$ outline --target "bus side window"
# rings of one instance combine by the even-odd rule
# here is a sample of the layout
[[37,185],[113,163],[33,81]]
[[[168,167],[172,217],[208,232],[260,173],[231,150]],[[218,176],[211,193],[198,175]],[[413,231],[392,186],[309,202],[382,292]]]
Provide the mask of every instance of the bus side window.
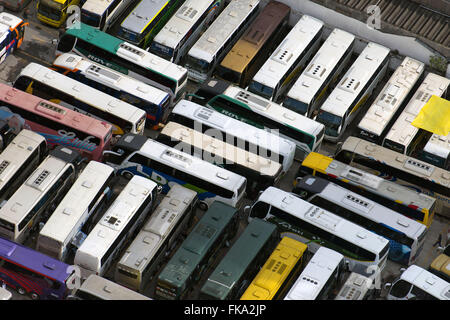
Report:
[[400,279],[402,280],[397,281],[393,286],[390,293],[394,296],[398,298],[402,298],[406,297],[410,290],[412,285],[408,282],[404,280]]
[[419,288],[415,286],[414,285],[412,290],[411,291],[411,295],[412,293],[415,297],[414,298],[418,300],[438,300],[438,299],[431,295]]

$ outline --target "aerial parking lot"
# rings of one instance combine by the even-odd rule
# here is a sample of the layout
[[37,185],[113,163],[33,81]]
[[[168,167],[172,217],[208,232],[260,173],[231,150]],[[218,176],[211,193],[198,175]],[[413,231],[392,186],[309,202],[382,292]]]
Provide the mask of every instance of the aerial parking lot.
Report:
[[[0,293],[2,281],[14,300],[60,299],[181,300],[323,300],[450,299],[448,246],[450,242],[449,173],[450,136],[445,119],[450,119],[447,59],[444,66],[410,57],[397,48],[387,46],[392,34],[411,38],[417,28],[382,21],[381,31],[390,35],[371,39],[315,16],[288,0],[156,1],[143,0],[111,1],[118,10],[111,21],[95,12],[105,0],[85,0],[81,28],[54,27],[38,19],[38,9],[54,18],[58,0],[30,1],[17,13],[1,6],[1,10],[27,22],[20,46],[0,59],[0,242]],[[448,15],[423,3],[419,6],[432,37],[419,29],[418,36],[437,57],[447,55],[449,43],[442,34],[448,27]],[[366,15],[356,21],[340,3],[328,5],[318,1],[307,1],[315,11],[321,4],[348,19],[347,26],[365,21]],[[432,132],[411,124],[424,109],[432,110],[431,102],[440,110],[431,119],[421,118]],[[16,161],[9,174],[1,175],[11,161]],[[12,35],[19,42],[20,32],[8,27]],[[437,23],[433,24],[428,10],[435,10]],[[409,289],[399,290],[400,276]],[[21,261],[9,261],[13,251]],[[68,266],[76,272],[58,272]],[[104,31],[93,31],[97,22]]]

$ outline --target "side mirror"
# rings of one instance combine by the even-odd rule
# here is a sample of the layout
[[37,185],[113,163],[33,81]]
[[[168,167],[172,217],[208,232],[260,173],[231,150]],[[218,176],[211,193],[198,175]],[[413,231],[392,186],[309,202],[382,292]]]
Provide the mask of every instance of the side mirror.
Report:
[[247,215],[250,213],[251,206],[245,206],[243,210],[244,214]]
[[438,252],[442,253],[445,249],[445,247],[443,247],[439,246],[437,249]]
[[402,273],[407,269],[405,268],[401,268],[398,270]]
[[387,283],[384,285],[384,289],[388,290],[389,289],[392,287],[392,283]]

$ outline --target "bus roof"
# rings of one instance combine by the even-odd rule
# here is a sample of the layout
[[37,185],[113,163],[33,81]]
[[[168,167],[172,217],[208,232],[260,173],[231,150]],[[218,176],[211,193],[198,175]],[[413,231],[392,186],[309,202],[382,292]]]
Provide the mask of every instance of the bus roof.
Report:
[[375,101],[370,107],[366,114],[358,125],[358,127],[372,133],[376,134],[380,136],[388,123],[406,98],[423,72],[425,67],[424,63],[406,56],[401,65],[395,71],[378,96]]
[[[405,146],[409,145],[415,136],[419,129],[411,124],[419,114],[422,109],[433,95],[441,96],[450,84],[450,79],[448,79],[433,73],[429,73],[403,111],[399,116],[385,137],[386,140],[390,140],[401,144]],[[406,147],[405,149],[403,153],[406,153]]]
[[444,158],[444,159],[449,157],[450,151],[450,133],[446,136],[440,136],[434,133],[425,146],[423,150],[427,152],[438,156]]
[[355,212],[359,215],[380,224],[385,225],[398,231],[413,239],[418,238],[423,234],[426,229],[425,225],[401,214],[391,209],[365,197],[351,191],[334,183],[322,178],[313,176],[305,176],[296,186],[306,190],[312,190],[315,194],[340,206]]
[[253,78],[253,80],[264,85],[274,88],[278,83],[286,72],[296,63],[297,59],[308,47],[308,46],[314,38],[323,28],[323,22],[317,19],[307,15],[303,15],[286,37],[283,40]]
[[[57,181],[57,179],[67,164],[67,162],[55,157],[50,153],[41,163],[30,175],[26,181],[21,185],[0,210],[0,215],[6,220],[15,224],[19,224],[25,216],[26,213],[32,209],[41,196],[44,191],[48,191],[47,187],[48,187]],[[40,176],[45,173],[46,174],[42,181],[39,180]]]
[[313,256],[297,279],[294,285],[285,298],[285,300],[308,300],[315,299],[334,271],[343,260],[344,256],[341,254],[335,251],[325,247],[320,247]]
[[207,153],[212,154],[219,158],[226,163],[235,163],[256,171],[261,172],[262,175],[274,176],[281,170],[281,164],[258,155],[240,149],[232,145],[221,139],[218,139],[177,123],[173,122],[168,122],[160,133],[160,135],[165,135],[171,138],[172,141],[178,141],[202,150]]
[[73,72],[81,71],[83,73],[89,78],[93,78],[100,83],[107,83],[118,90],[123,90],[130,92],[139,97],[146,100],[159,105],[170,98],[169,94],[166,92],[143,82],[128,76],[102,65],[94,62],[72,53],[63,53],[54,60],[53,65],[64,68]]
[[282,19],[290,14],[290,7],[280,2],[275,1],[271,1],[264,8],[255,19],[248,27],[244,33],[225,57],[219,65],[240,73],[244,71],[250,61],[258,54],[259,50],[266,42],[277,27]]
[[[52,237],[50,238],[64,244],[71,230],[81,217],[81,214],[74,214],[78,209],[86,210],[88,205],[83,202],[87,201],[91,201],[92,199],[79,198],[85,196],[84,190],[94,188],[98,189],[105,183],[106,179],[114,170],[112,167],[96,161],[90,161],[73,184],[56,208],[51,216],[40,232],[39,236]],[[80,204],[79,209],[77,208],[77,204]],[[76,218],[75,222],[73,219],[74,215]],[[84,208],[81,204],[86,205]],[[91,197],[95,197],[94,193]]]
[[100,30],[86,24],[80,22],[78,27],[76,24],[70,28],[66,30],[65,34],[70,35],[75,37],[86,41],[90,43],[94,43],[110,53],[116,54],[119,47],[124,41],[113,36]]
[[[100,219],[88,235],[77,251],[75,259],[79,261],[85,261],[86,266],[92,267],[93,261],[103,256],[108,250],[120,233],[130,222],[135,214],[139,214],[137,210],[144,197],[147,197],[158,185],[151,180],[135,174],[122,190],[113,202],[104,213]],[[115,225],[110,224],[111,219],[104,221],[110,216],[118,219]],[[122,220],[119,224],[120,218]]]
[[255,267],[257,268],[260,266],[250,266],[257,255],[263,255],[266,253],[260,252],[269,241],[272,235],[277,232],[277,225],[256,218],[250,222],[239,237],[225,255],[214,270],[209,276],[201,291],[223,301],[229,295],[236,283],[244,274],[245,270]]
[[187,0],[168,21],[161,30],[154,38],[153,41],[174,49],[201,17],[206,10],[217,0]]
[[184,212],[189,204],[195,200],[197,193],[178,184],[174,184],[151,215],[132,242],[125,251],[118,263],[118,267],[125,266],[137,270],[143,271],[155,256],[162,245],[164,241],[169,241],[168,236],[168,230],[177,228],[172,221],[176,218],[178,222],[184,217],[180,217]]
[[341,150],[343,151],[347,150],[353,153],[365,155],[363,157],[369,157],[381,162],[389,166],[398,168],[408,173],[433,182],[442,186],[448,191],[450,183],[450,175],[448,171],[425,162],[411,157],[406,156],[395,151],[361,139],[350,135],[342,145]]
[[404,186],[382,178],[331,158],[315,152],[312,152],[306,156],[302,163],[305,166],[313,169],[325,174],[334,175],[340,179],[344,179],[362,186],[368,190],[375,190],[384,197],[391,199],[400,201],[407,206],[416,206],[421,209],[428,209],[432,208],[436,201],[436,199],[428,195],[421,193],[414,189],[408,188]]
[[101,16],[105,11],[115,0],[87,0],[84,4],[81,9],[84,10],[94,13]]
[[[300,130],[309,134],[316,136],[323,130],[324,126],[323,124],[316,121],[291,110],[280,105],[234,85],[231,85],[225,90],[224,95],[228,96],[234,99],[244,103],[254,112],[258,114],[263,114],[268,118],[275,120],[281,124],[288,126],[298,131]],[[247,96],[245,98],[241,96]]]
[[450,300],[450,284],[446,281],[442,279],[428,271],[416,265],[411,265],[402,273],[400,278],[407,281],[412,284],[425,291],[435,297],[442,300]]
[[0,15],[0,38],[2,41],[5,37],[7,32],[14,28],[23,21],[22,19],[9,13],[5,12],[1,12]]
[[[290,193],[274,187],[269,187],[259,196],[258,201],[262,201],[268,203],[318,227],[336,234],[343,239],[357,244],[363,248],[372,252],[381,252],[388,243],[388,240],[360,226],[323,209],[309,203]],[[313,216],[309,214],[317,208],[321,213]]]
[[[105,93],[59,73],[44,66],[32,62],[22,69],[19,76],[26,76],[39,81],[52,86],[69,93],[77,97],[81,91],[88,100],[89,101],[85,103],[99,105],[102,109],[112,113],[117,116],[132,121],[138,121],[141,117],[145,115],[145,111],[136,107],[133,105],[109,95]],[[74,93],[75,90],[78,94]]]
[[253,10],[257,10],[260,0],[232,0],[191,48],[188,53],[189,56],[206,61],[209,63],[212,61],[216,54],[230,36],[234,33],[237,28],[239,28],[245,19]]
[[233,191],[239,188],[244,182],[246,178],[228,170],[226,170],[213,164],[190,155],[150,139],[149,138],[141,148],[140,152],[154,159],[162,159],[170,162],[171,167],[187,170],[192,174],[202,179],[207,179],[210,181],[215,181],[222,187]]
[[122,22],[120,26],[126,29],[137,33],[141,33],[156,17],[169,3],[169,0],[140,0],[130,13]]
[[328,97],[321,107],[321,110],[328,112],[339,117],[343,117],[352,103],[363,89],[372,76],[383,62],[388,56],[390,49],[370,41],[353,64],[342,78],[340,82]]
[[64,283],[70,274],[69,275],[68,265],[56,259],[50,257],[39,252],[16,243],[2,238],[0,236],[0,255],[7,259],[22,265],[29,269],[34,270],[44,275],[61,282]]
[[84,132],[88,132],[92,135],[104,139],[112,129],[111,124],[72,110],[60,105],[38,97],[28,93],[1,83],[0,84],[0,101],[5,101],[10,104],[16,105],[27,110],[36,110],[40,113],[45,113],[45,117],[49,118],[56,122],[66,124],[70,123],[69,126]]
[[310,103],[314,96],[320,88],[322,84],[334,68],[349,47],[351,46],[355,39],[354,35],[340,29],[335,28],[325,41],[304,71],[289,91],[288,96],[299,101]]

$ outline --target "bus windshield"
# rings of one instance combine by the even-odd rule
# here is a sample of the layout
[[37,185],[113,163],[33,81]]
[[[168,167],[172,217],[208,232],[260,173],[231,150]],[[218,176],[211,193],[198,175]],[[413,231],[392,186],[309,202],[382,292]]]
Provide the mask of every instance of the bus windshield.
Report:
[[40,0],[38,9],[39,13],[51,19],[56,20],[60,20],[64,6],[64,4],[62,3],[58,3],[54,1],[50,0]]
[[224,67],[221,65],[220,64],[217,68],[217,74],[220,78],[225,79],[226,79],[230,82],[234,83],[238,83],[240,82],[241,74],[228,68]]
[[174,53],[174,49],[153,41],[151,44],[150,48],[150,52],[158,55],[165,59],[170,61],[173,57]]
[[203,72],[204,73],[208,72],[210,66],[208,62],[205,61],[200,59],[194,58],[192,56],[188,55],[186,65],[187,68],[195,70],[199,72]]
[[248,87],[248,91],[249,91],[262,96],[268,99],[271,99],[272,95],[273,97],[274,89],[264,85],[256,81],[251,81],[251,82]]
[[300,114],[305,115],[307,115],[306,114],[308,110],[308,105],[305,103],[289,97],[288,97],[284,100],[283,105],[283,106]]
[[81,21],[84,23],[93,27],[99,27],[100,25],[101,16],[98,15],[89,11],[82,9],[81,12]]
[[337,116],[325,111],[321,110],[318,115],[316,120],[321,123],[325,125],[326,130],[325,131],[326,135],[337,137],[339,134],[339,130],[341,126],[342,122],[342,117]]

